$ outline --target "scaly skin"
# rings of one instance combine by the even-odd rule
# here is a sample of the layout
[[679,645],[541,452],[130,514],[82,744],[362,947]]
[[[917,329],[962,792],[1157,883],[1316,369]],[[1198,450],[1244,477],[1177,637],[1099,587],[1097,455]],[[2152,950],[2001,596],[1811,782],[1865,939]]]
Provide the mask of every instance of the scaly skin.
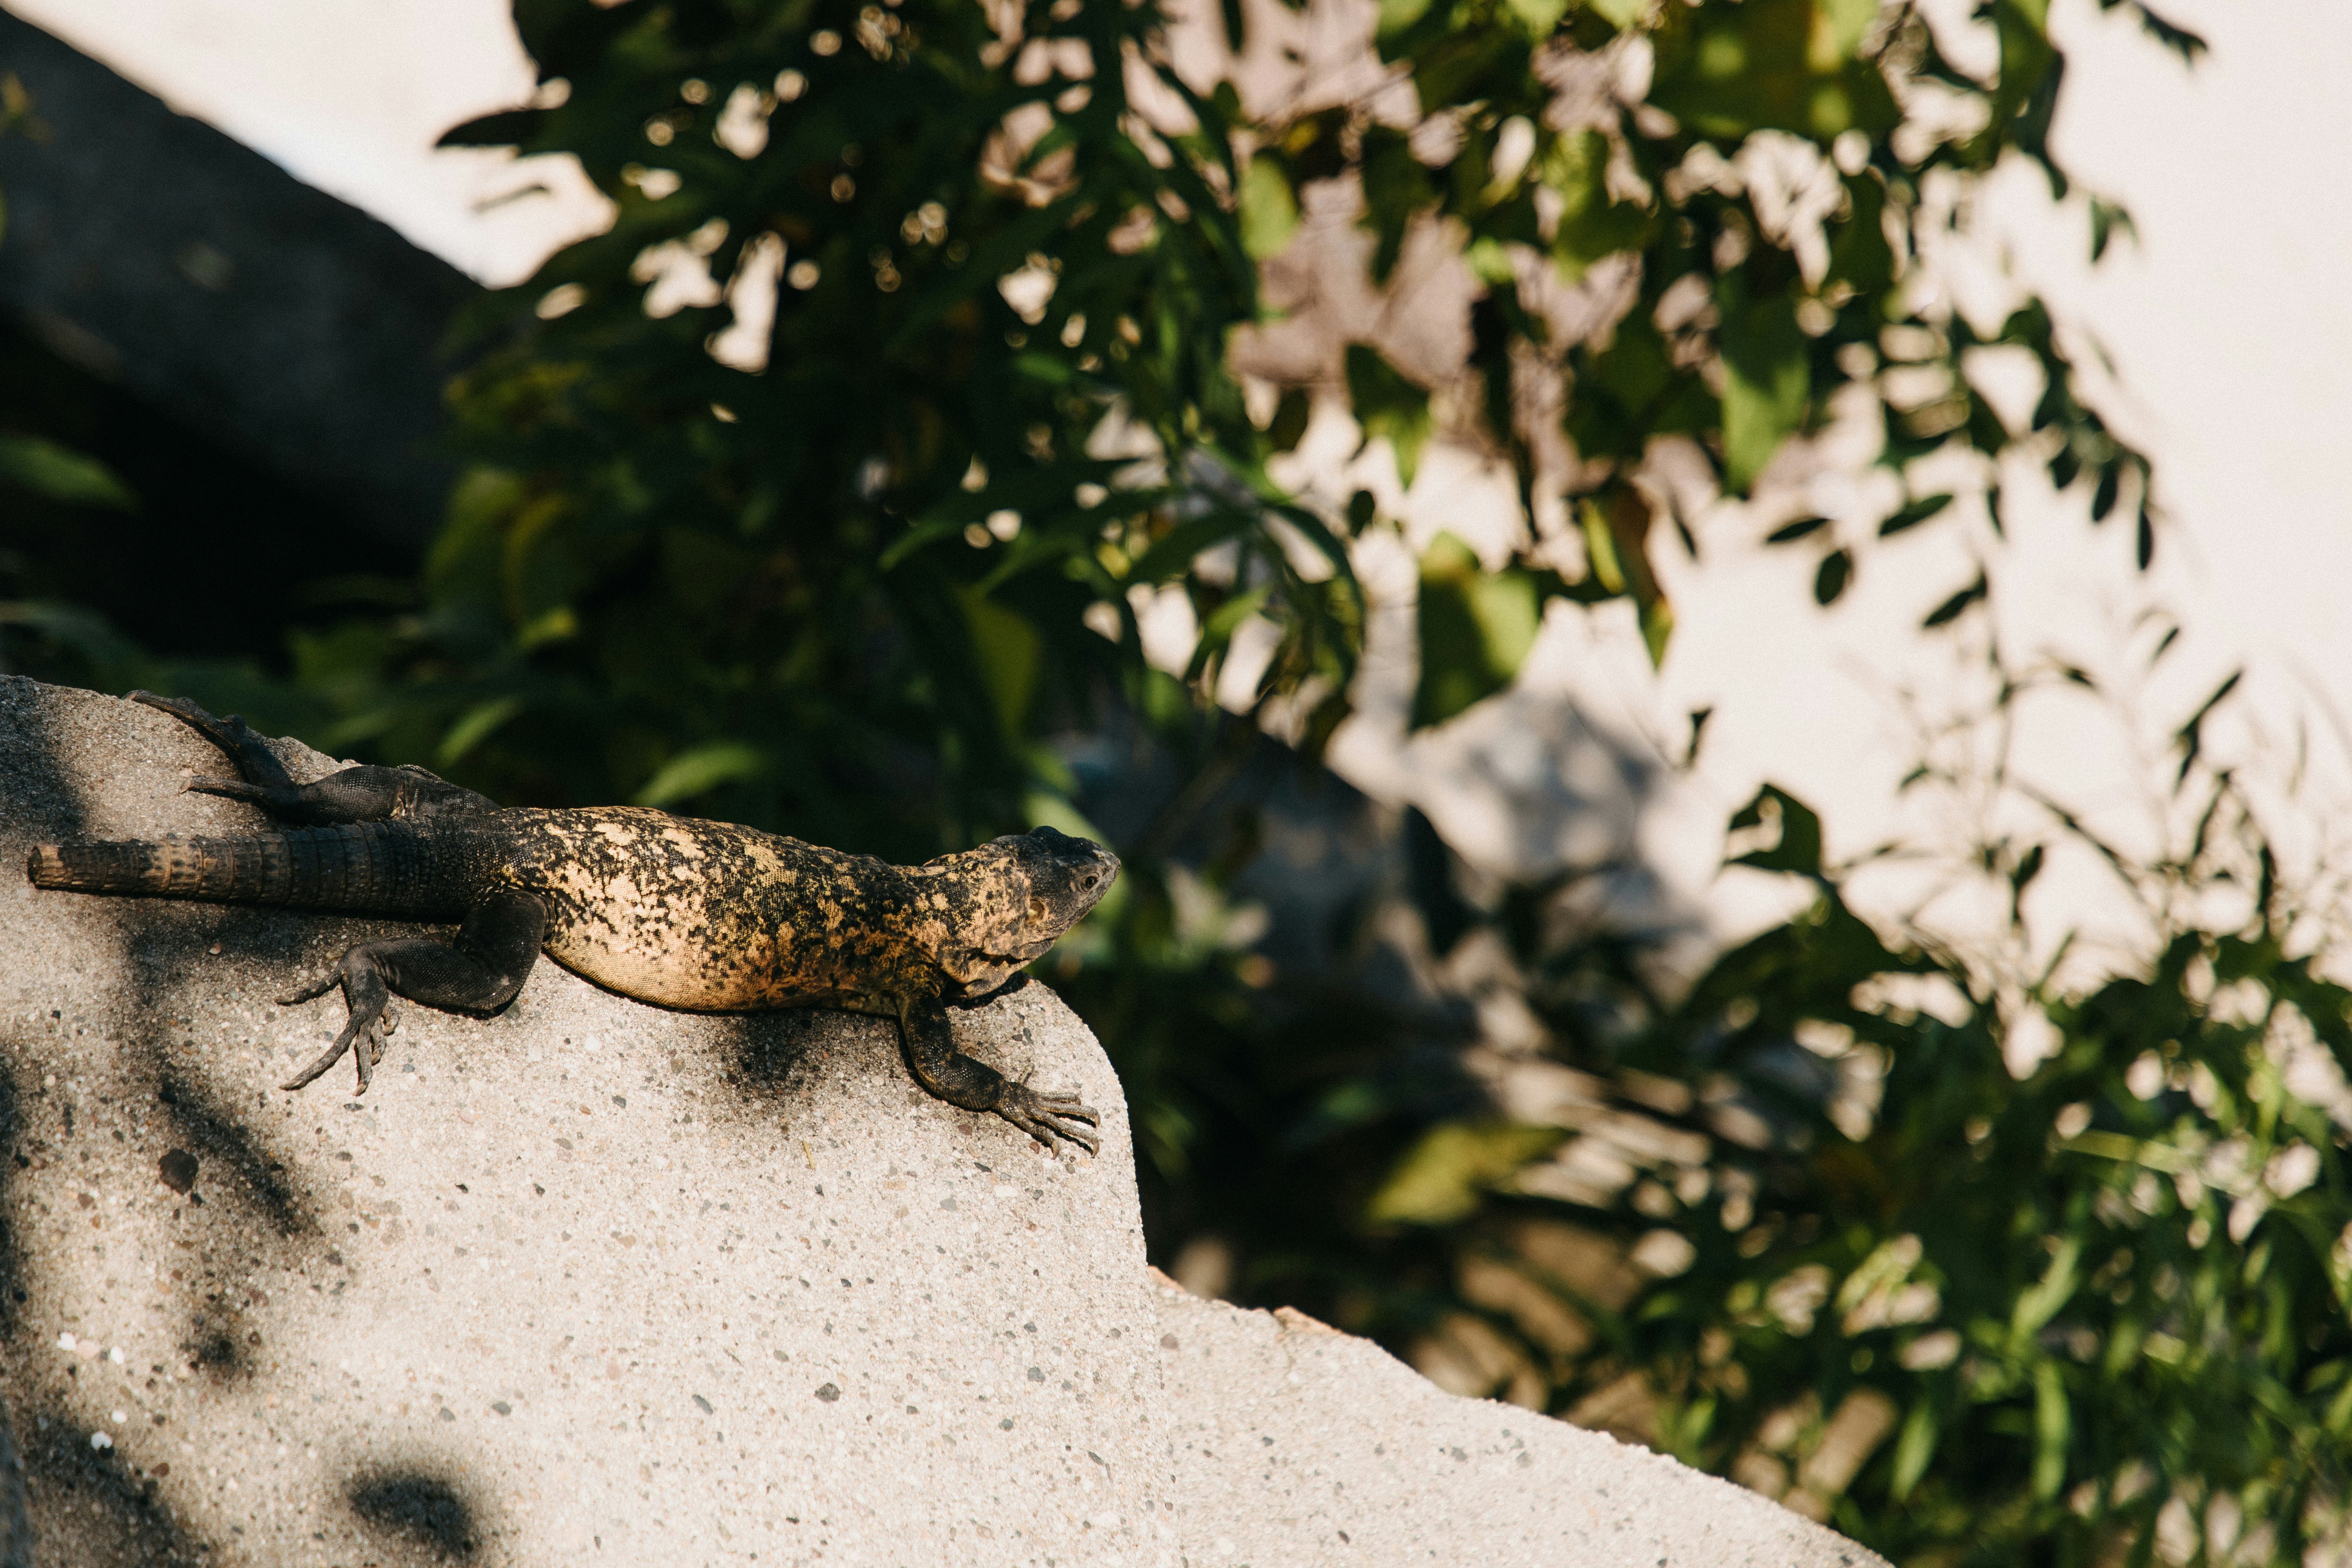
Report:
[[1109,850],[1045,826],[914,867],[898,867],[752,829],[642,808],[506,809],[415,768],[354,768],[299,786],[241,718],[217,719],[191,703],[134,691],[131,698],[179,719],[214,742],[239,769],[238,780],[194,780],[187,788],[253,802],[297,827],[255,837],[39,846],[27,865],[34,885],[61,889],[301,906],[463,924],[453,938],[374,942],[352,950],[327,977],[284,998],[290,1005],[342,986],[351,1016],[335,1046],[286,1088],[303,1087],[351,1050],[363,1093],[394,1023],[393,995],[454,1011],[491,1012],[513,998],[540,952],[598,984],[637,1000],[678,1009],[731,1011],[825,1005],[892,1017],[917,1080],[950,1104],[997,1113],[1051,1149],[1058,1139],[1095,1151],[1097,1114],[1071,1095],[1040,1093],[955,1050],[945,1003],[987,996],[1043,954],[1103,896],[1119,868]]

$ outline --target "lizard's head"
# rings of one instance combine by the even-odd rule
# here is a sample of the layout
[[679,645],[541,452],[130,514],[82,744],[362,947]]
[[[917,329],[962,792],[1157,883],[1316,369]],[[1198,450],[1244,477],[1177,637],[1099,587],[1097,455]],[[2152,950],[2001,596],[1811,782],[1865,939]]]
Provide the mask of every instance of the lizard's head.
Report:
[[1118,875],[1119,861],[1112,852],[1092,842],[1042,826],[1026,834],[1001,837],[972,850],[940,858],[914,870],[932,881],[917,904],[934,911],[929,936],[919,936],[950,983],[950,994],[972,999],[991,994],[1046,952],[1098,903]]
[[1013,952],[1006,954],[1023,964],[1035,961],[1094,908],[1113,884],[1121,865],[1116,854],[1095,843],[1042,825],[1025,835],[1007,836],[992,842],[1006,852],[1027,880],[1026,906],[1020,917]]

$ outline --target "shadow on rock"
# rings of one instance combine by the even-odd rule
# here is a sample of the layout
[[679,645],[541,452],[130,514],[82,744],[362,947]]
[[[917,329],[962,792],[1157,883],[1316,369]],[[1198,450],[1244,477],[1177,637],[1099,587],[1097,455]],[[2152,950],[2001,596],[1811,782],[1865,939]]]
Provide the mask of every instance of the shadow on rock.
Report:
[[[32,1440],[24,1455],[26,1509],[38,1552],[26,1560],[73,1568],[188,1568],[208,1560],[213,1548],[192,1535],[158,1498],[159,1482],[170,1473],[167,1462],[146,1473],[126,1460],[107,1435],[87,1433],[62,1407],[50,1406],[23,1436]],[[0,1568],[16,1568],[17,1560],[0,1553]],[[93,1447],[93,1437],[106,1437],[105,1447]]]
[[425,1550],[444,1562],[471,1562],[479,1551],[473,1510],[457,1489],[444,1479],[419,1471],[388,1471],[365,1476],[354,1482],[348,1498],[353,1511],[377,1535]]
[[167,1064],[161,1064],[156,1093],[175,1128],[180,1146],[171,1152],[194,1156],[186,1168],[184,1181],[164,1177],[175,1190],[189,1192],[207,1176],[226,1172],[236,1181],[236,1191],[282,1238],[318,1234],[318,1228],[286,1176],[286,1164],[270,1157],[244,1121],[221,1108],[215,1097]]
[[24,1465],[5,1410],[0,1408],[0,1568],[32,1568],[32,1540],[25,1497]]
[[728,1065],[728,1078],[739,1082],[750,1094],[766,1100],[799,1088],[824,1063],[823,1048],[818,1043],[824,1026],[835,1015],[821,1009],[800,1009],[788,1012],[759,1015],[726,1015],[719,1021],[719,1058]]
[[31,1166],[31,1155],[25,1144],[20,1093],[16,1073],[0,1066],[0,1148],[8,1157],[0,1166],[0,1343],[16,1340],[28,1295],[22,1248],[10,1217],[19,1210],[16,1175]]

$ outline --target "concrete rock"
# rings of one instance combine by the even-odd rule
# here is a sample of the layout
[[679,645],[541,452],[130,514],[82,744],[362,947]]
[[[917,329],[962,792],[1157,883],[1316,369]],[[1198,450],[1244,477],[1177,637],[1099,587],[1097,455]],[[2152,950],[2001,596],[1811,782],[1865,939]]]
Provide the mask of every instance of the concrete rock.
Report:
[[[35,892],[14,868],[43,839],[253,830],[251,809],[177,790],[215,756],[173,721],[120,700],[0,679],[0,1392],[26,1458],[37,1563],[769,1563],[1216,1564],[1488,1558],[1506,1563],[1864,1564],[1875,1559],[1758,1497],[1528,1412],[1445,1395],[1364,1341],[1198,1300],[1147,1280],[1123,1097],[1099,1047],[1055,996],[1033,984],[956,1017],[963,1047],[1011,1073],[1076,1087],[1105,1114],[1101,1156],[1055,1162],[1002,1122],[945,1107],[911,1085],[887,1022],[827,1013],[703,1017],[633,1005],[542,963],[511,1008],[484,1022],[411,1007],[363,1100],[336,1074],[293,1096],[274,1088],[340,1025],[339,1000],[282,1009],[271,998],[392,924],[292,912]],[[298,778],[334,764],[288,746]]]
[[1154,1271],[1164,1384],[1177,1442],[1175,1493],[1192,1561],[1209,1567],[1477,1562],[1497,1564],[1573,1564],[1578,1568],[1859,1568],[1881,1560],[1764,1498],[1651,1452],[1517,1407],[1448,1394],[1377,1346],[1291,1310],[1249,1312],[1192,1296]]

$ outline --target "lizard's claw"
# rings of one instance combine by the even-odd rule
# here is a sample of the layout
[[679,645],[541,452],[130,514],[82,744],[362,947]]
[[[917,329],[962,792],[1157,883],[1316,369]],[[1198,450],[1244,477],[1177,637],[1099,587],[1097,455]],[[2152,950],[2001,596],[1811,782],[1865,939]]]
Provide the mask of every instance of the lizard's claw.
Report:
[[1079,1146],[1091,1155],[1099,1151],[1099,1138],[1094,1129],[1099,1121],[1101,1113],[1081,1103],[1075,1093],[1063,1091],[1040,1092],[1023,1083],[1008,1083],[996,1113],[1042,1143],[1049,1153],[1059,1153],[1056,1139]]
[[239,780],[199,776],[191,778],[183,783],[180,793],[200,793],[222,797],[255,802],[266,802],[272,796],[268,789]]

